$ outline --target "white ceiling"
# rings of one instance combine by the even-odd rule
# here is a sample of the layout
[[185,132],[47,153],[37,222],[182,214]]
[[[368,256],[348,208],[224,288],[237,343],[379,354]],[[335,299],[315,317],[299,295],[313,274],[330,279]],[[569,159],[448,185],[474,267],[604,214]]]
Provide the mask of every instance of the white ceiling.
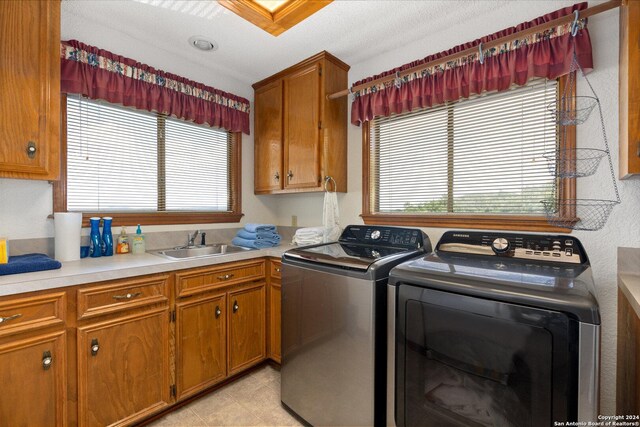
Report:
[[[327,50],[350,65],[394,49],[398,45],[422,39],[426,41],[441,31],[460,31],[459,44],[503,28],[537,16],[531,16],[531,9],[539,9],[541,15],[568,2],[529,2],[525,17],[518,16],[518,1],[498,0],[467,1],[403,0],[390,1],[374,0],[337,0],[276,38],[222,7],[216,1],[154,0],[63,0],[62,5],[62,38],[79,40],[149,64],[170,72],[175,72],[123,43],[111,45],[110,38],[138,41],[140,46],[150,46],[186,63],[196,64],[214,72],[226,74],[245,84],[251,84],[322,50]],[[219,49],[214,52],[201,52],[189,46],[186,39],[194,35],[201,35],[219,42]],[[413,60],[437,52],[426,46],[424,52]]]

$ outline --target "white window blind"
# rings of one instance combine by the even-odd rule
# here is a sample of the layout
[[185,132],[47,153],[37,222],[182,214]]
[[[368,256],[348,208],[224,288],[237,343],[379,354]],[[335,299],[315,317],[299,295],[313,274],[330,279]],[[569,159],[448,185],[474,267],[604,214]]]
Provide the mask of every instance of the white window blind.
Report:
[[225,212],[231,210],[230,171],[232,136],[229,132],[186,122],[156,114],[113,105],[103,102],[67,96],[67,210],[72,211],[97,212],[218,211]]
[[414,112],[374,119],[370,126],[370,203],[375,213],[431,213],[436,214],[457,213],[543,215],[544,210],[540,201],[555,197],[557,181],[550,173],[543,154],[558,150],[559,142],[558,128],[546,107],[558,97],[558,85],[556,81],[537,80],[527,85],[504,92],[494,93]]

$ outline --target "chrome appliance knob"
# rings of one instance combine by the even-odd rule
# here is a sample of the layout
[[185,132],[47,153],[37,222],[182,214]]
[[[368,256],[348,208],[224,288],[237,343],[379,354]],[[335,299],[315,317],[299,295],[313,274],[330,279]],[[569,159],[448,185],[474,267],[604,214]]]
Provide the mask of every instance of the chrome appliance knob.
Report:
[[493,241],[492,246],[493,250],[498,254],[507,252],[510,248],[510,244],[508,240],[504,238],[497,238]]
[[381,234],[379,230],[373,230],[371,233],[371,239],[374,240],[378,240],[381,236]]

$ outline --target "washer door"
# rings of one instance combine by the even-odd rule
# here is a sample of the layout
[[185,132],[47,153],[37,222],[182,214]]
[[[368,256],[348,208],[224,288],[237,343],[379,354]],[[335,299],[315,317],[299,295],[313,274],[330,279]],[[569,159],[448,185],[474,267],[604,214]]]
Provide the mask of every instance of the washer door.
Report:
[[398,425],[471,426],[530,426],[553,425],[553,421],[575,420],[577,416],[577,354],[578,324],[562,313],[471,297],[408,285],[399,285],[396,333],[396,421]]

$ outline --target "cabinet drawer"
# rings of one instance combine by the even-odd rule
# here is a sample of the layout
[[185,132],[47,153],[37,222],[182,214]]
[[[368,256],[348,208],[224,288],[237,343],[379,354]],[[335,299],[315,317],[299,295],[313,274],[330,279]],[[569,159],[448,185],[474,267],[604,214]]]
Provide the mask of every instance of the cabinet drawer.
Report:
[[77,301],[78,319],[83,319],[158,303],[169,302],[169,274],[155,276],[114,282],[109,282],[98,285],[82,288],[77,291]]
[[64,324],[65,314],[65,292],[54,293],[30,297],[14,298],[4,300],[0,302],[0,337],[22,332],[29,330]]
[[269,261],[270,267],[270,277],[274,279],[281,279],[281,261],[279,260],[273,260],[273,259]]
[[219,266],[176,273],[177,291],[177,297],[188,295],[247,281],[265,278],[265,261],[262,259],[257,261],[242,262],[229,264],[223,264]]

